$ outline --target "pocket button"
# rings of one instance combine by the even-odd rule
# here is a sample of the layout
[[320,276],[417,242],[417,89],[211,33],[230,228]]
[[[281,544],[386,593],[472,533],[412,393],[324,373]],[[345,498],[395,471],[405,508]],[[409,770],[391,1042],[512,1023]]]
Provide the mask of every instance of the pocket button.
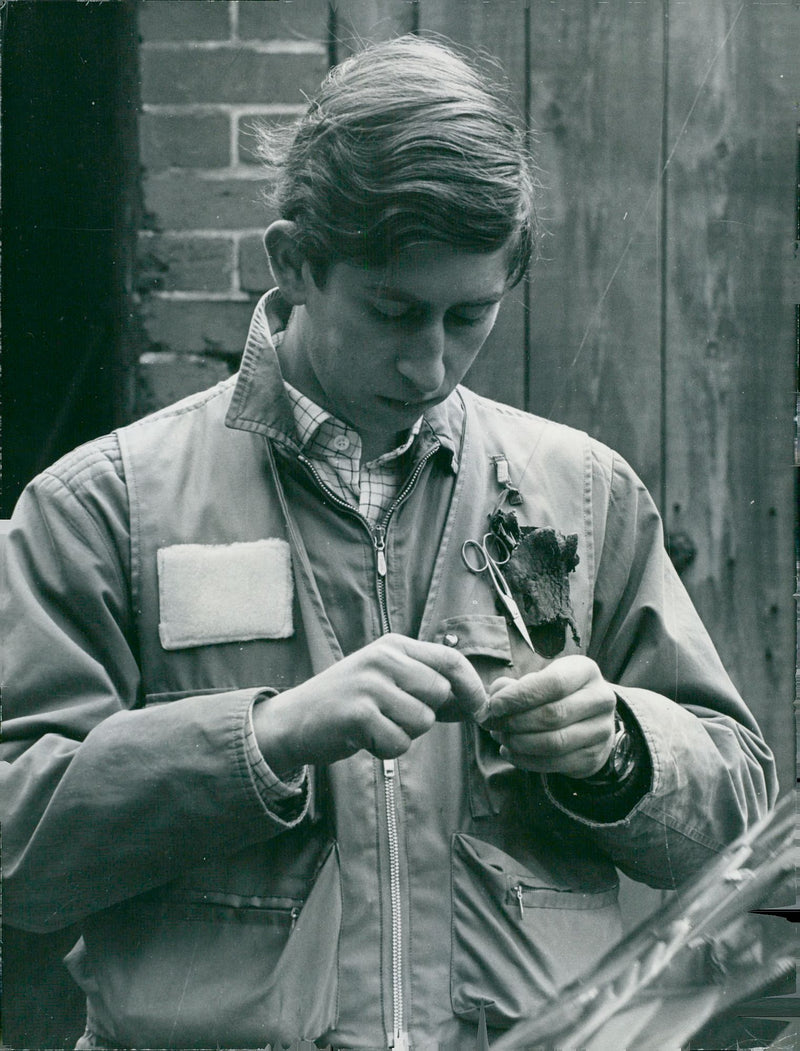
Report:
[[454,647],[458,645],[459,639],[458,635],[451,632],[449,632],[444,635],[443,640],[444,645],[451,647]]

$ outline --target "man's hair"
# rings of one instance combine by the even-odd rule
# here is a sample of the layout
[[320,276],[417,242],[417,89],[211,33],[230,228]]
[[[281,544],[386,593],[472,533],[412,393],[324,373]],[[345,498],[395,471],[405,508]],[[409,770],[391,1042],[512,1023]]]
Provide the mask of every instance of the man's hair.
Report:
[[509,284],[520,281],[540,238],[534,203],[539,185],[524,133],[507,101],[507,93],[445,45],[406,35],[362,50],[331,70],[302,118],[288,128],[257,126],[258,153],[272,182],[268,196],[280,216],[296,223],[298,241],[318,283],[324,282],[329,266],[338,261],[380,266],[411,244],[441,242],[463,251],[493,253],[509,243]]

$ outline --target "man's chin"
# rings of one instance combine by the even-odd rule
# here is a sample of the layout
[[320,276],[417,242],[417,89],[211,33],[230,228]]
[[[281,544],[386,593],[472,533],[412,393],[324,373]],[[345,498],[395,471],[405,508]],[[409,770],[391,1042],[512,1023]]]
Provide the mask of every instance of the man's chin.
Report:
[[376,400],[389,411],[399,417],[403,417],[409,420],[409,426],[414,422],[428,409],[440,403],[444,399],[439,396],[411,401],[379,396]]

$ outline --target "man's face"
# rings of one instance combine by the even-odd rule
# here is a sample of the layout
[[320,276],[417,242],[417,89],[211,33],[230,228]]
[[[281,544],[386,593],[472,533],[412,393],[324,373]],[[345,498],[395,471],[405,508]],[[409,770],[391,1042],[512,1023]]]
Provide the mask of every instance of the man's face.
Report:
[[340,262],[332,265],[323,288],[316,286],[305,263],[307,295],[304,305],[296,314],[296,330],[288,341],[284,369],[288,380],[360,433],[366,450],[376,455],[391,448],[394,440],[428,408],[444,400],[465,375],[492,328],[507,285],[508,255],[505,248],[493,253],[468,253],[434,243],[406,248],[390,265],[372,269]]

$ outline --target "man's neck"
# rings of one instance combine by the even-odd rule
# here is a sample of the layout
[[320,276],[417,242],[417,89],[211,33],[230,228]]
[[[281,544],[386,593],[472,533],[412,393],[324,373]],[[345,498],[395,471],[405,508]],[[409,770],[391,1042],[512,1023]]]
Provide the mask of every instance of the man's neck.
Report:
[[404,443],[408,436],[408,431],[389,435],[383,434],[360,433],[362,447],[361,464],[369,463],[386,453],[396,449]]
[[[298,362],[306,360],[303,356],[296,353],[296,341],[302,338],[302,329],[298,312],[295,311],[276,343],[282,376],[295,388],[316,404],[330,412],[334,413],[326,403],[325,396],[314,375],[306,369],[297,369]],[[361,463],[368,463],[402,445],[408,434],[408,430],[399,432],[367,431],[355,428],[361,440]],[[340,421],[348,426],[352,426],[347,420],[337,416]]]
[[296,310],[289,319],[285,329],[273,337],[279,362],[282,377],[296,389],[321,407],[326,408],[324,394],[311,370],[300,366],[306,359],[297,352],[297,345],[302,336]]

